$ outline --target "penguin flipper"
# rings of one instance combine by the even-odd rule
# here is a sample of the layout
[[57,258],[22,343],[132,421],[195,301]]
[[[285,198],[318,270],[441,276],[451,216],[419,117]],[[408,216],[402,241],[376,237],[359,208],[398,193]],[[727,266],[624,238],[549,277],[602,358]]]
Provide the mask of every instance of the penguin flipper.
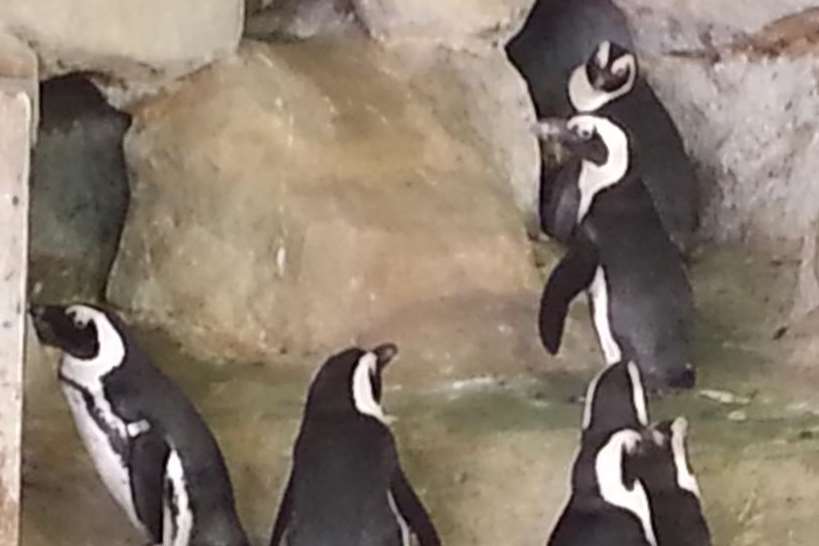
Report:
[[161,543],[163,535],[163,500],[162,496],[164,479],[164,471],[169,454],[169,449],[163,438],[156,432],[150,430],[141,434],[131,440],[131,445],[129,466],[133,500],[135,509],[138,517],[143,522],[151,540],[155,543]]
[[291,495],[292,483],[292,473],[288,480],[274,525],[269,544],[271,546],[281,546],[288,527],[290,517],[292,508],[292,499]]
[[541,298],[539,314],[539,330],[541,339],[545,348],[553,355],[557,353],[560,347],[567,314],[571,303],[578,293],[587,288],[593,279],[599,260],[596,250],[590,244],[579,244],[571,248],[553,271],[548,280]]
[[541,227],[544,232],[558,241],[565,243],[569,241],[573,232],[577,226],[577,218],[581,197],[580,190],[577,184],[580,166],[579,161],[573,161],[568,164],[562,166],[555,172],[548,173],[544,170],[541,176],[539,203],[539,208]]
[[398,510],[412,531],[417,537],[419,546],[440,546],[441,541],[428,513],[414,491],[399,465],[395,471],[391,481],[390,490]]

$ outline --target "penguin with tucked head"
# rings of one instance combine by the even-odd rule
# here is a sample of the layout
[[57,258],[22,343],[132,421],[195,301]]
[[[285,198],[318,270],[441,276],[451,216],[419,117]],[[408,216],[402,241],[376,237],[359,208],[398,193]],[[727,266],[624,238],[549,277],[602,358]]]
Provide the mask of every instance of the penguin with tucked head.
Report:
[[692,292],[681,257],[668,236],[645,187],[626,131],[611,119],[593,115],[578,115],[568,120],[560,138],[577,158],[573,171],[558,178],[550,200],[541,209],[541,217],[560,238],[568,242],[568,252],[550,275],[541,300],[539,323],[541,340],[552,355],[558,352],[570,303],[583,290],[589,295],[592,318],[606,363],[611,364],[624,359],[635,361],[640,367],[648,387],[657,391],[667,387],[690,388],[695,384],[695,371],[690,358],[690,344],[693,310]]
[[566,95],[566,86],[572,71],[579,64],[584,62],[602,40],[610,40],[631,47],[632,41],[625,14],[610,0],[537,0],[530,11],[524,25],[506,46],[506,52],[512,63],[526,80],[538,117],[565,116],[571,114],[571,106]]
[[294,448],[291,472],[274,525],[270,546],[407,546],[414,535],[421,546],[439,546],[440,540],[432,521],[401,468],[395,441],[381,406],[382,372],[397,353],[397,346],[387,343],[370,350],[349,348],[330,357],[321,367],[312,381],[308,394],[301,426]]
[[686,439],[688,426],[686,418],[679,417],[671,421],[663,421],[652,426],[644,432],[644,441],[640,443],[639,455],[631,462],[634,473],[645,485],[652,509],[653,520],[658,542],[663,546],[711,546],[711,540],[709,528],[702,509],[700,488],[689,464]]
[[604,40],[598,44],[593,53],[573,70],[567,86],[567,95],[576,113],[590,113],[609,118],[629,131],[637,156],[641,158],[641,172],[643,181],[653,201],[664,227],[679,250],[684,254],[692,250],[696,230],[699,223],[699,190],[697,177],[675,123],[646,80],[640,76],[638,61],[635,54],[615,41]]
[[43,343],[61,349],[58,378],[80,436],[103,483],[137,529],[152,543],[168,546],[249,546],[235,509],[233,490],[221,452],[211,432],[193,405],[178,387],[154,365],[148,355],[143,352],[123,321],[113,312],[91,305],[90,304],[33,306],[30,310],[38,336]]
[[633,362],[621,361],[602,370],[590,383],[585,401],[580,448],[573,464],[570,483],[571,491],[568,503],[561,514],[547,542],[547,546],[658,546],[652,517],[650,501],[644,485],[637,477],[627,471],[629,458],[638,451],[648,419],[647,405],[639,369]]

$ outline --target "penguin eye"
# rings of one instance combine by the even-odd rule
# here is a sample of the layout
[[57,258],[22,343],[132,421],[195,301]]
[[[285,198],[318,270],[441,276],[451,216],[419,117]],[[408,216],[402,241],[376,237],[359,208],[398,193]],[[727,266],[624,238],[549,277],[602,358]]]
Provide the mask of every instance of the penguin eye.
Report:
[[579,136],[584,140],[590,140],[594,135],[594,131],[590,129],[586,128],[580,128],[578,132]]
[[78,329],[84,329],[87,327],[90,317],[85,317],[81,316],[76,309],[70,309],[65,313],[72,319],[74,326]]

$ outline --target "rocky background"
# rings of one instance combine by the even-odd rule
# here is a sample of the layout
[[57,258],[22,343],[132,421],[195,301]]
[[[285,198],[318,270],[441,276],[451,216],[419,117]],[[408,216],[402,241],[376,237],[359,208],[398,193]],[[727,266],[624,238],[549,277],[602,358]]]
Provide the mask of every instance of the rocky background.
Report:
[[[137,322],[158,327],[193,361],[287,363],[311,371],[324,355],[347,344],[396,341],[406,362],[389,373],[395,383],[433,385],[482,376],[599,366],[599,357],[581,309],[575,309],[560,358],[547,357],[536,335],[536,312],[545,269],[561,252],[536,237],[538,146],[529,129],[535,116],[524,81],[507,60],[503,45],[521,26],[533,0],[73,0],[0,1],[0,88],[25,89],[40,107],[32,160],[30,294],[35,301],[87,299],[109,302]],[[701,249],[742,245],[744,259],[694,256],[694,283],[705,324],[756,339],[783,341],[764,356],[812,369],[819,354],[819,193],[819,9],[806,0],[731,2],[724,0],[614,0],[627,16],[645,72],[678,125],[705,188]],[[748,473],[740,467],[724,481],[748,485],[711,504],[717,514],[736,516],[747,531],[731,544],[767,544],[770,528],[786,532],[793,519],[812,519],[788,512],[793,496],[750,460]],[[494,453],[498,486],[511,495],[503,457],[534,461],[537,454],[492,431],[485,449]],[[29,339],[28,393],[53,396],[53,378],[40,348]],[[479,516],[470,521],[459,505],[462,537],[509,530]],[[534,426],[547,413],[538,388],[533,396],[539,412],[526,423],[537,435],[531,448],[555,439]],[[708,454],[716,476],[728,456],[746,457],[747,447]],[[549,502],[559,504],[565,479],[562,469],[550,475]],[[265,380],[254,377],[239,389],[212,396],[239,400]],[[783,515],[778,528],[756,513],[765,502]],[[454,429],[429,419],[442,451]],[[795,487],[810,464],[788,460],[796,470],[787,476]],[[761,458],[785,458],[791,447],[779,444]],[[258,431],[241,429],[248,450],[255,450]],[[544,492],[535,478],[526,498],[535,504]],[[576,430],[570,429],[558,441],[570,452]],[[301,390],[288,394],[293,415],[298,414]],[[46,435],[43,453],[55,451],[58,436]],[[719,341],[723,351],[744,352],[747,346]],[[804,484],[799,506],[816,506]],[[235,415],[225,410],[222,420],[228,437]],[[724,431],[721,421],[710,432],[716,446]],[[757,491],[776,492],[760,502]]]
[[[528,129],[534,113],[523,82],[504,56],[503,44],[519,29],[530,6],[530,0],[393,1],[389,0],[267,0],[196,3],[158,1],[156,8],[90,0],[71,3],[37,0],[0,5],[0,75],[27,79],[36,97],[36,81],[74,73],[90,77],[117,112],[92,91],[61,121],[61,81],[43,85],[43,117],[33,165],[32,292],[39,299],[100,298],[164,328],[199,355],[255,360],[293,351],[320,351],[346,343],[391,337],[429,359],[457,363],[488,351],[502,357],[512,347],[522,367],[536,366],[543,356],[536,340],[533,320],[540,283],[526,232],[534,233],[537,146]],[[702,241],[741,241],[780,259],[801,264],[786,317],[797,321],[819,305],[816,246],[819,200],[811,198],[819,153],[816,135],[819,11],[804,1],[757,2],[736,14],[726,3],[617,0],[630,22],[647,74],[677,122],[706,187]],[[458,331],[470,331],[481,343],[455,341]]]

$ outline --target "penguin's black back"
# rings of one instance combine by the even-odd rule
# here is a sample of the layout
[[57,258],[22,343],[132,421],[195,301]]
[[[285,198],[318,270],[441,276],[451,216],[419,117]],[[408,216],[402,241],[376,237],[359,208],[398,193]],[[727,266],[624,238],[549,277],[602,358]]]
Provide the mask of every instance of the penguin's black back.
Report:
[[194,516],[194,525],[190,542],[190,546],[246,546],[248,542],[236,513],[233,490],[224,458],[212,433],[199,413],[181,389],[154,365],[122,323],[116,325],[123,338],[126,350],[125,362],[107,375],[103,380],[105,395],[112,403],[116,412],[129,421],[147,420],[151,427],[149,434],[155,434],[162,438],[167,447],[177,452],[182,464],[185,482]]
[[653,387],[658,374],[668,369],[680,373],[688,360],[693,314],[693,296],[681,256],[665,231],[648,192],[636,172],[630,171],[623,181],[600,192],[595,198],[586,220],[581,225],[582,236],[590,239],[596,248],[607,279],[611,327],[618,342],[625,350],[626,358],[635,358],[645,374],[644,381]]
[[633,49],[632,39],[625,16],[620,9],[609,0],[537,0],[519,33],[507,44],[506,49],[509,58],[527,82],[538,117],[565,116],[572,112],[566,90],[569,77],[573,69],[585,62],[601,41],[608,40]]
[[597,509],[589,510],[583,506],[577,506],[573,499],[561,516],[547,543],[548,546],[650,546],[643,533],[642,527],[636,517],[624,511],[602,503]]
[[393,438],[387,427],[372,417],[355,414],[326,414],[306,418],[295,447],[291,485],[291,514],[287,532],[287,546],[397,546],[401,544],[401,530],[388,499],[391,481],[398,469],[398,458]]
[[595,114],[610,118],[628,130],[630,143],[640,161],[640,171],[643,182],[651,196],[664,227],[677,247],[684,253],[691,249],[695,232],[699,223],[699,185],[693,165],[686,152],[682,138],[673,120],[648,83],[642,78],[637,78],[633,90],[601,108]]

